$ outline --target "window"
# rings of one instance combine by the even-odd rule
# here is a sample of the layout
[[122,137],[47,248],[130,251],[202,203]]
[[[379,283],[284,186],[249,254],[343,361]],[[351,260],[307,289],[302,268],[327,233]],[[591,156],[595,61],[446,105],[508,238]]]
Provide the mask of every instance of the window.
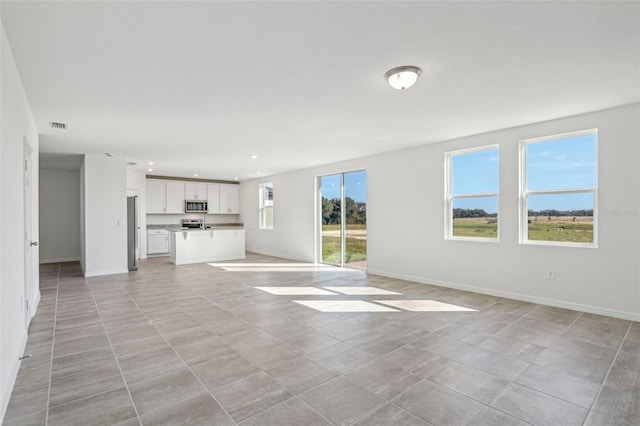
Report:
[[597,129],[520,141],[521,168],[520,212],[520,243],[595,247],[597,243],[595,212],[597,203]]
[[273,182],[260,184],[259,189],[259,229],[273,229]]
[[497,241],[499,236],[498,217],[499,195],[499,149],[497,145],[445,153],[446,166],[446,186],[445,237],[449,239],[468,239],[488,241],[492,240]]

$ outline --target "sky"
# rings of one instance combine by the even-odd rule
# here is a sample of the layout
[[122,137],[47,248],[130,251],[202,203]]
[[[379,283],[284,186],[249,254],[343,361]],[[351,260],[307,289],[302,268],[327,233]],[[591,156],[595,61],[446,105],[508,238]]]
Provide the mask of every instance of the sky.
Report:
[[[528,144],[526,155],[527,187],[529,191],[585,188],[596,187],[596,134],[585,135]],[[499,182],[499,149],[493,149],[452,156],[452,191],[454,195],[498,192]],[[593,209],[593,194],[529,196],[528,209],[537,211],[549,209],[566,210]],[[497,203],[495,198],[456,199],[453,207],[470,209],[481,208],[490,213],[496,212]]]
[[[357,172],[345,173],[344,177],[345,193],[345,197],[350,197],[358,202],[366,202],[366,171],[359,171]],[[335,175],[325,176],[321,177],[321,192],[323,197],[329,199],[340,198],[340,174]]]

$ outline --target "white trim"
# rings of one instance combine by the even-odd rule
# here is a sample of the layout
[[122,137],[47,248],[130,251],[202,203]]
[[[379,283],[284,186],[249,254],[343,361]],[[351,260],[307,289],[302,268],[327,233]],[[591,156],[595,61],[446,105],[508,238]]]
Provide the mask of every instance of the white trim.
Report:
[[[270,252],[258,250],[247,250],[245,254],[257,254],[271,257],[275,257],[294,261],[306,263],[312,263],[326,265],[321,262],[318,262],[312,259],[310,259],[294,256],[290,254],[286,253],[282,253],[270,251]],[[335,266],[334,264],[329,266]],[[241,263],[238,264],[241,265]]]
[[607,316],[621,319],[635,321],[640,321],[640,313],[629,312],[576,303],[555,299],[551,299],[523,294],[491,289],[458,283],[425,278],[411,275],[399,274],[383,271],[368,269],[367,274],[399,279],[461,290],[482,294],[505,298],[571,310],[588,313]]
[[106,270],[100,271],[92,271],[89,273],[85,273],[85,278],[91,277],[107,275],[122,274],[126,274],[130,272],[129,270],[125,268],[125,269]]
[[78,257],[70,257],[68,258],[64,258],[44,259],[40,259],[40,264],[58,263],[65,262],[69,262],[78,261],[81,259]]

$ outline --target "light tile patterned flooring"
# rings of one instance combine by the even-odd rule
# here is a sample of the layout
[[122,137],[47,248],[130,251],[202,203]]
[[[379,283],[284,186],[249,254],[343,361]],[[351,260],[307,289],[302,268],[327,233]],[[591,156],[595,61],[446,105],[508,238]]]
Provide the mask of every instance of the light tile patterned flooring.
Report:
[[362,272],[301,264],[252,254],[246,261],[226,263],[219,267],[203,264],[175,267],[165,257],[142,261],[139,272],[84,279],[77,264],[45,265],[41,266],[41,304],[30,328],[27,352],[33,355],[23,361],[5,419],[4,425],[264,425],[565,425],[640,425],[640,324],[627,321],[371,275]]

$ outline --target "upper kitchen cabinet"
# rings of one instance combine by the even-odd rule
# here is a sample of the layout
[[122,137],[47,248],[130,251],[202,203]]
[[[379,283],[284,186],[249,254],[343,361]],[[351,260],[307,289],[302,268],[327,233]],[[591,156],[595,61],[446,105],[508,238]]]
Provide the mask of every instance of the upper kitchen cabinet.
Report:
[[220,213],[220,184],[207,184],[207,190],[208,212],[210,214],[216,214]]
[[185,205],[185,184],[181,182],[166,181],[166,212],[169,213],[180,214],[184,213]]
[[239,203],[239,185],[234,185],[220,184],[220,204],[219,202],[220,209],[219,213],[224,214],[240,214]]
[[207,200],[207,185],[203,183],[185,183],[185,200]]
[[174,214],[180,214],[184,213],[184,183],[180,182],[176,182],[148,179],[146,182],[146,200],[147,214],[163,214],[167,213]]
[[146,213],[150,214],[159,213],[166,213],[166,186],[164,181],[152,180],[146,180]]

